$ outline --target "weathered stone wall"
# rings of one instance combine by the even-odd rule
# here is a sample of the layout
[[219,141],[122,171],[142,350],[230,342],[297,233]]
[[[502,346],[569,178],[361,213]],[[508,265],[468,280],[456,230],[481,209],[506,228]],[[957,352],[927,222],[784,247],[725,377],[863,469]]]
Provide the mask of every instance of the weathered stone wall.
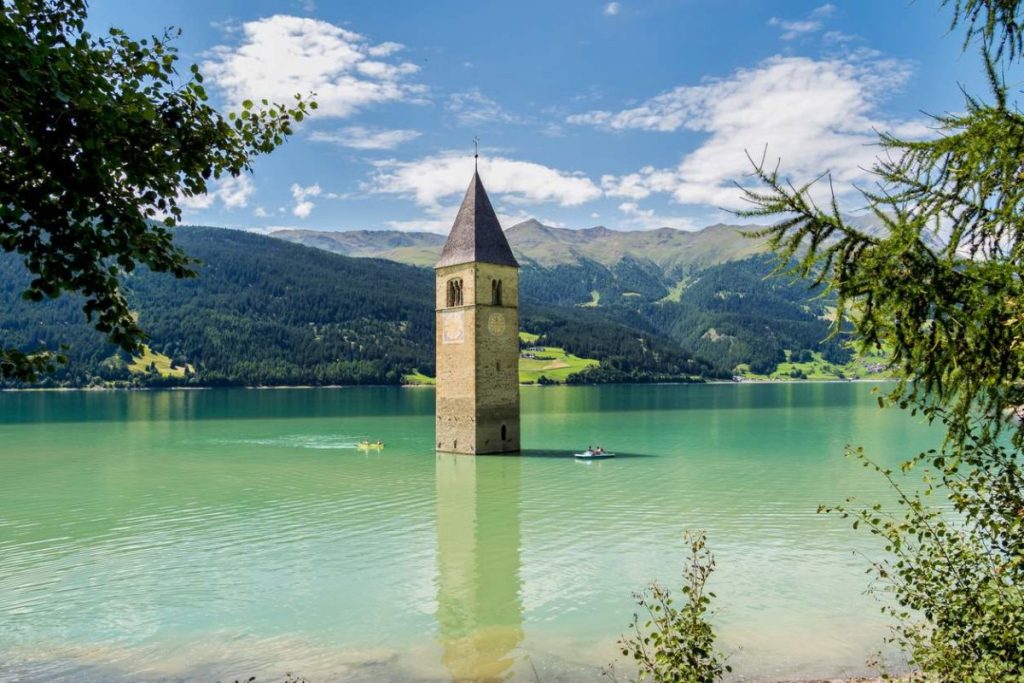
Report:
[[[519,355],[518,270],[512,267],[479,263],[476,273],[476,285],[478,308],[476,319],[477,351],[475,362],[477,381],[476,419],[477,423],[477,452],[514,452],[520,450],[520,412],[518,366]],[[491,303],[492,280],[502,281],[502,301],[500,306]],[[502,440],[502,426],[505,426],[505,438]]]
[[[518,451],[520,447],[518,365],[519,352],[518,333],[518,269],[490,264],[466,264],[439,269],[436,274],[437,338],[436,442],[438,450],[471,454]],[[463,307],[446,307],[448,280],[459,276],[463,282]],[[492,303],[492,280],[502,281],[502,305]]]
[[476,294],[475,303],[483,305],[491,305],[492,288],[491,284],[494,279],[502,282],[502,306],[518,309],[518,269],[513,267],[481,263],[476,265],[474,288]]
[[[472,263],[440,269],[436,273],[436,441],[438,450],[454,452],[475,452],[476,442],[475,412],[476,408],[475,353],[476,335],[475,306],[471,305],[475,295],[475,275]],[[452,308],[446,307],[448,281],[457,277],[463,281],[463,306]]]

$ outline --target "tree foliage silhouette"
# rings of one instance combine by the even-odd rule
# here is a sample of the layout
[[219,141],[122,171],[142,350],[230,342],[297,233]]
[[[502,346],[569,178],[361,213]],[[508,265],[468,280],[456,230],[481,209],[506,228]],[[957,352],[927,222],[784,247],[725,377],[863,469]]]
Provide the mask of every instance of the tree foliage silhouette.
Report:
[[[873,464],[859,448],[849,452],[886,477],[899,494],[900,510],[891,511],[852,500],[834,509],[883,539],[889,556],[875,564],[876,588],[891,592],[894,600],[884,608],[897,618],[895,637],[929,681],[1018,681],[1024,656],[1024,481],[1021,469],[1021,409],[1024,393],[1024,118],[1011,100],[1005,74],[1017,71],[1022,54],[1021,0],[947,0],[941,4],[953,8],[953,28],[965,27],[965,48],[977,46],[991,89],[988,99],[967,95],[963,113],[934,116],[935,135],[925,140],[906,140],[884,133],[880,138],[881,157],[874,168],[878,188],[861,194],[886,229],[877,235],[859,230],[844,219],[834,192],[824,209],[814,201],[815,182],[796,186],[762,160],[753,165],[762,187],[745,191],[753,207],[743,214],[779,220],[763,232],[785,264],[796,259],[795,271],[827,286],[837,297],[839,317],[853,322],[861,350],[888,348],[901,380],[889,400],[944,426],[948,436],[942,448],[916,455],[903,468],[925,470],[923,485],[909,486],[893,472]],[[928,500],[941,497],[952,502],[955,515],[943,514]]]
[[[239,111],[224,116],[209,104],[201,73],[194,64],[185,75],[178,73],[177,30],[138,40],[115,28],[99,38],[86,31],[87,0],[8,0],[0,4],[0,96],[4,104],[0,112],[0,249],[19,254],[34,277],[22,295],[33,302],[75,291],[83,295],[83,312],[93,325],[126,351],[137,351],[144,336],[122,292],[120,278],[140,265],[181,278],[194,274],[188,256],[173,245],[171,229],[181,217],[180,199],[205,194],[211,181],[249,172],[253,158],[279,146],[316,104],[297,95],[292,105],[243,102]],[[0,350],[0,378],[30,378],[59,359],[49,352],[29,354],[13,349]]]

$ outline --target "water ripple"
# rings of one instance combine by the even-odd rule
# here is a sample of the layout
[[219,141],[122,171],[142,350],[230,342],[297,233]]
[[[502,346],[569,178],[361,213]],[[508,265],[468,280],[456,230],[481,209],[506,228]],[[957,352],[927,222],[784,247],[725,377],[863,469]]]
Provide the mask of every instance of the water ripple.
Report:
[[[654,578],[674,587],[684,560],[683,529],[706,529],[719,566],[714,579],[724,643],[744,672],[815,676],[858,671],[885,631],[871,601],[863,595],[863,555],[877,552],[871,540],[814,511],[820,503],[837,502],[852,492],[885,502],[887,487],[842,457],[842,444],[854,439],[894,460],[922,446],[929,438],[923,427],[875,409],[866,390],[839,385],[756,399],[717,388],[595,388],[524,392],[526,435],[546,457],[436,459],[431,449],[429,404],[401,407],[409,392],[371,392],[390,406],[276,419],[244,419],[249,394],[228,392],[212,398],[238,400],[236,418],[90,421],[87,414],[67,414],[42,428],[27,421],[2,425],[0,460],[0,680],[228,680],[253,674],[272,681],[291,669],[314,680],[445,680],[460,671],[505,667],[516,677],[533,680],[526,655],[547,680],[589,680],[609,657],[634,608],[630,595]],[[638,455],[594,464],[556,456],[596,441]],[[362,438],[387,440],[381,452],[357,450]],[[261,393],[260,408],[269,412],[273,394]],[[118,395],[127,407],[150,398]],[[697,407],[711,395],[722,411]],[[291,392],[286,399],[292,411],[301,392]]]

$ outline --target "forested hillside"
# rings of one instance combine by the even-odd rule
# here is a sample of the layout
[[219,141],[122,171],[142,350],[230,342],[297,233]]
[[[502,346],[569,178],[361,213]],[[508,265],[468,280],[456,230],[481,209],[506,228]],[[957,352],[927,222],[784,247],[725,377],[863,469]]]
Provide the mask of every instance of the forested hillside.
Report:
[[[817,351],[827,361],[842,365],[851,359],[843,337],[829,338],[830,300],[809,289],[807,281],[768,277],[775,265],[768,256],[757,256],[696,271],[667,298],[655,285],[653,274],[646,282],[642,279],[647,271],[624,260],[618,267],[635,279],[631,295],[614,294],[623,290],[621,284],[606,285],[595,306],[575,306],[576,315],[564,315],[538,326],[530,316],[524,318],[555,341],[577,355],[588,355],[595,337],[606,330],[587,330],[587,321],[600,318],[614,325],[641,331],[651,338],[643,344],[652,350],[651,354],[634,353],[634,363],[644,358],[655,374],[667,364],[709,377],[732,377],[740,364],[757,374],[767,374],[786,359],[787,350],[793,360],[808,359]],[[542,303],[565,304],[595,282],[582,276],[594,267],[585,263],[576,268],[561,266],[549,269],[523,268],[524,292]]]
[[[151,352],[142,362],[125,356],[83,321],[80,298],[66,297],[36,305],[19,299],[27,277],[14,255],[0,256],[0,343],[29,350],[67,346],[69,361],[43,383],[76,386],[114,382],[131,385],[195,384],[204,385],[396,384],[414,370],[432,376],[434,367],[433,271],[380,259],[352,258],[249,233],[224,229],[195,227],[176,230],[176,243],[201,262],[196,279],[180,280],[161,274],[138,272],[124,278],[129,299],[148,335]],[[827,301],[817,299],[805,283],[765,278],[773,265],[763,256],[693,270],[671,288],[663,271],[650,260],[626,255],[610,267],[595,260],[545,267],[529,262],[522,267],[522,329],[541,336],[540,343],[560,347],[579,357],[600,359],[601,365],[570,381],[678,381],[693,378],[730,378],[741,364],[756,373],[769,373],[779,362],[820,352],[826,359],[843,363],[849,354],[837,340],[828,341]]]
[[571,383],[686,381],[696,378],[728,378],[732,374],[716,368],[712,363],[694,358],[690,352],[660,332],[646,320],[628,310],[615,311],[549,306],[528,301],[522,309],[522,329],[541,336],[536,344],[557,346],[576,356],[601,359],[601,366],[569,378]]
[[754,373],[767,374],[786,359],[785,351],[790,351],[794,359],[810,359],[812,352],[820,352],[822,357],[832,363],[843,364],[850,360],[850,352],[843,343],[844,336],[829,338],[830,300],[809,289],[807,281],[780,277],[767,278],[775,263],[767,256],[758,256],[717,266],[700,272],[681,290],[678,302],[667,301],[641,306],[641,314],[659,330],[699,357],[708,359],[720,372],[744,364]]
[[107,379],[148,383],[255,384],[397,383],[411,367],[433,372],[432,275],[425,270],[388,261],[349,258],[240,231],[205,228],[178,228],[175,240],[187,253],[201,261],[197,279],[177,280],[165,274],[138,272],[125,279],[128,295],[155,352],[166,355],[180,367],[191,365],[195,371],[181,380],[162,380],[159,376],[133,377],[127,367],[128,359],[83,322],[79,299],[71,296],[34,305],[18,298],[27,277],[14,255],[0,256],[0,343],[27,348],[69,346],[69,361],[46,382],[83,385]]

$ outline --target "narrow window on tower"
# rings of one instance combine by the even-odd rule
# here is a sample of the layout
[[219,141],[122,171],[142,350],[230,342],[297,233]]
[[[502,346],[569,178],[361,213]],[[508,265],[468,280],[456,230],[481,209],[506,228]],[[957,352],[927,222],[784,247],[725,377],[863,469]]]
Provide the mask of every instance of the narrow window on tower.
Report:
[[463,299],[462,280],[458,278],[455,278],[448,281],[447,286],[447,306],[452,307],[463,306]]
[[502,282],[499,280],[492,280],[492,304],[498,306],[502,305]]
[[501,440],[504,441],[507,439],[507,429],[506,425],[502,425],[501,428]]

